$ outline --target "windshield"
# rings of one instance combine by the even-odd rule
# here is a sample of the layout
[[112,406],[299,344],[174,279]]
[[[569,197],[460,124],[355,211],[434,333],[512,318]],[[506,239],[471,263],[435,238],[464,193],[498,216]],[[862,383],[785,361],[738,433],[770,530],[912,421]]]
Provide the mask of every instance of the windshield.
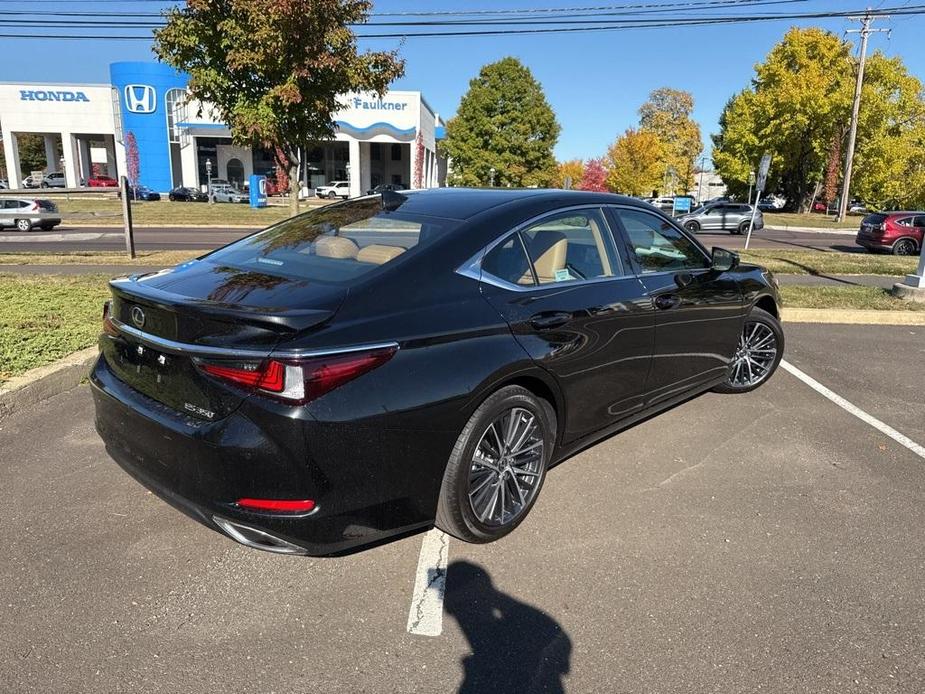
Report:
[[380,197],[370,197],[329,205],[295,217],[208,255],[203,259],[212,263],[296,279],[304,279],[335,283],[346,283],[381,267],[397,261],[404,255],[428,244],[459,224],[455,221],[401,213],[400,208],[395,211],[383,210]]

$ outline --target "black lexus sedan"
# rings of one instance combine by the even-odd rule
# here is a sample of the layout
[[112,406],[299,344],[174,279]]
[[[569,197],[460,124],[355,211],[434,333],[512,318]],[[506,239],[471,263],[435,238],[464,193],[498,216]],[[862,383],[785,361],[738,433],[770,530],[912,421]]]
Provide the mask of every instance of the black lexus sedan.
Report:
[[246,545],[276,552],[332,556],[436,526],[465,541],[487,542],[505,535],[522,521],[536,500],[549,468],[589,444],[705,390],[744,393],[764,383],[776,369],[784,349],[776,284],[769,273],[720,248],[709,252],[669,218],[640,201],[613,195],[573,191],[437,189],[359,198],[310,211],[172,269],[111,281],[112,299],[104,309],[101,355],[91,376],[98,430],[111,456],[141,483],[200,522]]

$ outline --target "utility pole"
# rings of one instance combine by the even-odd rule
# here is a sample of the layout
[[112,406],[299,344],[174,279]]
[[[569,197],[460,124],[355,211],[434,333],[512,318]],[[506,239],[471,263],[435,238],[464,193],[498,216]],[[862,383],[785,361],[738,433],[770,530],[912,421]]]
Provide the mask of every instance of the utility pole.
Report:
[[858,33],[861,37],[859,62],[846,155],[843,178],[842,192],[839,202],[839,208],[837,218],[838,223],[844,221],[848,207],[854,155],[855,151],[857,128],[864,76],[868,41],[870,33],[889,33],[888,29],[872,29],[871,24],[876,19],[888,18],[888,15],[875,15],[869,8],[863,17],[850,18],[861,22],[861,28],[856,30],[849,30],[845,33]]

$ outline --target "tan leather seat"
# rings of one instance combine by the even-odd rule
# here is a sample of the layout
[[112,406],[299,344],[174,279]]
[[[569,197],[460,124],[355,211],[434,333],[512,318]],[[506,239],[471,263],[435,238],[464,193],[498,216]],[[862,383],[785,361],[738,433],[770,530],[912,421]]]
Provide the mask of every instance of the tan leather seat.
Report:
[[358,245],[351,240],[343,237],[329,236],[321,236],[315,242],[315,252],[317,256],[331,258],[348,259],[357,258],[359,251]]
[[384,264],[392,260],[401,254],[404,253],[405,249],[397,246],[389,246],[377,244],[373,244],[365,247],[359,251],[356,257],[357,261],[380,265]]
[[[567,261],[568,241],[564,233],[552,231],[543,231],[537,233],[530,245],[530,253],[540,284],[556,282],[556,272],[565,269]],[[526,272],[520,283],[532,284],[529,274]]]

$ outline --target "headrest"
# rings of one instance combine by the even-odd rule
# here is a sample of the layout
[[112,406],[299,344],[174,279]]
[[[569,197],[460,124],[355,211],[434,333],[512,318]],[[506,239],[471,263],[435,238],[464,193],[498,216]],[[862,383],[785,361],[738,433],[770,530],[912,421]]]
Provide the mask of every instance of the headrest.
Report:
[[392,260],[401,254],[404,253],[405,249],[397,246],[389,246],[377,244],[373,244],[365,247],[359,251],[356,257],[357,261],[380,265],[384,264]]

